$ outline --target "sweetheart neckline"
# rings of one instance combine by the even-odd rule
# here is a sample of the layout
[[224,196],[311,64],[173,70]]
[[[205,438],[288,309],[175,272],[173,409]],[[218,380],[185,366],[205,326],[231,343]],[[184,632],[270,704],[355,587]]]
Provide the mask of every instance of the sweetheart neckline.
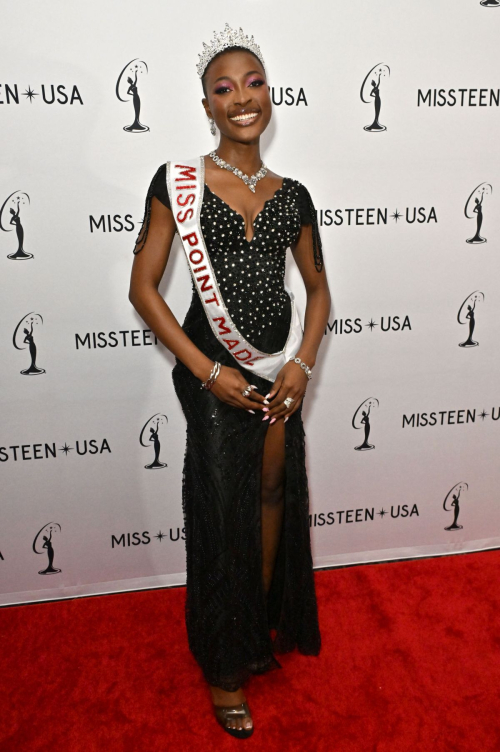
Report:
[[233,208],[217,194],[211,190],[207,183],[204,183],[204,186],[209,192],[213,196],[226,206],[233,214],[240,218],[243,224],[244,232],[244,238],[248,245],[252,244],[256,236],[255,224],[261,216],[269,203],[276,199],[276,198],[286,187],[285,183],[287,183],[290,179],[285,176],[282,180],[282,184],[269,199],[266,199],[261,209],[255,217],[251,226],[253,233],[251,240],[246,237],[246,225],[245,220],[242,214]]

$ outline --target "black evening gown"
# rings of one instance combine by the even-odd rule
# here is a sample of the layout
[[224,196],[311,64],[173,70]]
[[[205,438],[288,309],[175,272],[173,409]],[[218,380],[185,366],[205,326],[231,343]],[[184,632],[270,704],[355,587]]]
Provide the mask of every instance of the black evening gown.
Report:
[[[268,424],[257,410],[255,415],[220,401],[211,391],[200,389],[201,383],[178,358],[171,376],[187,422],[186,445],[183,473],[182,502],[186,540],[186,599],[185,610],[188,644],[208,683],[230,692],[239,688],[251,675],[282,667],[273,653],[285,653],[296,648],[304,655],[319,655],[321,644],[311,554],[308,487],[305,462],[305,436],[300,407],[285,424],[286,469],[284,517],[272,584],[267,598],[263,589],[261,536],[260,483],[263,447]],[[290,299],[284,287],[286,251],[299,234],[301,224],[313,224],[313,251],[317,270],[322,268],[322,252],[314,207],[307,189],[297,181],[285,177],[282,187],[267,201],[255,221],[253,241],[246,241],[244,219],[205,185],[201,222],[207,248],[224,301],[239,332],[259,350],[271,353],[281,350],[286,342],[291,316]],[[272,383],[250,372],[238,363],[214,336],[193,283],[191,302],[181,328],[207,357],[239,370],[265,397]],[[163,164],[154,176],[147,195],[144,221],[135,250],[140,251],[146,240],[153,195],[170,208],[166,184],[166,168]],[[277,630],[273,640],[269,630]]]

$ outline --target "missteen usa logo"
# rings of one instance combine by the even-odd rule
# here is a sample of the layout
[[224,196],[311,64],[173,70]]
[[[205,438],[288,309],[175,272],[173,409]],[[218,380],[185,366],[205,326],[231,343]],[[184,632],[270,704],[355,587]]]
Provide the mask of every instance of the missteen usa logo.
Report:
[[479,342],[473,339],[473,336],[476,325],[476,305],[481,304],[485,298],[484,292],[477,290],[467,296],[461,305],[458,311],[457,318],[458,323],[462,325],[468,324],[468,336],[466,340],[459,343],[459,346],[463,348],[469,348],[478,346]]
[[399,519],[416,517],[420,516],[417,503],[411,504],[403,504],[391,505],[389,511],[383,507],[376,511],[374,507],[370,507],[351,509],[346,509],[309,514],[309,523],[310,527],[321,527],[336,524],[340,525],[358,523],[374,522],[377,517],[383,521],[388,515],[390,519]]
[[453,532],[457,530],[464,529],[462,525],[457,523],[460,512],[460,497],[465,495],[468,490],[468,483],[461,481],[453,486],[446,495],[443,502],[443,510],[448,513],[453,512],[453,519],[452,523],[444,528],[447,531],[451,531]]
[[33,254],[25,250],[24,245],[24,232],[23,222],[26,210],[29,206],[30,202],[30,196],[25,192],[20,190],[16,190],[5,199],[0,209],[0,229],[4,232],[8,233],[15,230],[17,241],[17,249],[8,254],[7,258],[17,261],[27,260],[33,258]]
[[61,525],[56,522],[51,522],[45,524],[38,532],[33,540],[32,549],[36,555],[47,555],[47,566],[37,572],[41,575],[51,575],[60,573],[62,570],[54,566],[55,552],[54,542],[58,539],[61,532]]
[[477,408],[467,407],[456,409],[438,410],[436,409],[422,412],[406,413],[402,415],[402,428],[417,428],[441,426],[442,427],[461,425],[475,424],[477,419],[481,419],[481,425],[488,418],[495,422],[500,421],[500,406],[492,406],[491,411],[487,412],[484,407],[480,410]]
[[76,84],[51,84],[43,83],[39,84],[33,89],[31,85],[25,86],[23,91],[23,85],[16,83],[4,83],[0,85],[0,105],[18,105],[24,102],[49,105],[73,105],[75,104],[84,105],[83,99]]
[[160,461],[161,444],[160,440],[161,430],[168,423],[168,419],[166,415],[157,413],[147,420],[140,432],[139,441],[142,447],[149,448],[152,446],[154,449],[154,457],[153,461],[145,465],[145,469],[151,470],[160,469],[167,467],[167,463]]
[[149,329],[135,330],[119,330],[79,333],[75,333],[75,346],[76,350],[84,350],[112,348],[149,346],[158,344],[158,340],[155,334]]
[[115,89],[118,100],[124,103],[131,101],[133,105],[133,123],[123,126],[123,130],[129,133],[144,133],[150,130],[148,126],[140,122],[141,108],[140,83],[142,78],[148,74],[148,67],[145,61],[135,58],[125,65],[118,77]]
[[383,90],[383,82],[390,77],[390,67],[386,64],[382,62],[376,65],[368,71],[361,85],[360,96],[362,102],[366,104],[372,103],[374,108],[374,116],[371,124],[363,126],[364,130],[370,133],[379,133],[387,130],[387,126],[380,122],[382,102],[382,97],[381,90]]
[[424,207],[408,206],[404,208],[399,207],[392,211],[386,207],[331,208],[317,209],[316,212],[319,225],[323,227],[356,227],[360,226],[375,227],[385,226],[399,223],[416,225],[429,224],[437,224],[438,220],[435,206],[428,208]]
[[35,336],[43,324],[43,318],[39,313],[31,312],[21,318],[14,331],[13,338],[13,345],[18,350],[28,349],[31,357],[31,363],[28,367],[20,371],[21,375],[34,376],[45,374],[45,369],[37,366],[36,362],[38,350],[35,340]]
[[493,191],[491,184],[483,182],[478,185],[471,193],[466,202],[464,209],[464,213],[467,219],[476,219],[476,231],[473,237],[466,238],[466,242],[473,245],[486,243],[487,239],[481,236],[481,232],[483,223],[483,214],[484,206],[488,204],[488,201],[484,202],[485,197],[490,197]]
[[375,445],[369,442],[369,440],[371,429],[371,420],[370,418],[372,410],[379,407],[379,400],[373,396],[364,400],[355,411],[352,420],[352,427],[357,430],[363,429],[364,439],[362,443],[353,448],[357,451],[365,451],[374,449]]
[[495,89],[489,88],[461,88],[439,89],[434,88],[422,89],[417,89],[417,106],[440,107],[456,107],[460,108],[469,107],[498,107],[500,104],[500,88]]
[[65,440],[64,445],[60,446],[60,442],[49,441],[34,443],[19,444],[7,446],[0,446],[0,462],[5,462],[9,461],[20,462],[45,459],[55,459],[63,455],[67,457],[72,455],[77,456],[111,454],[111,448],[107,439],[82,439],[80,438],[69,445]]

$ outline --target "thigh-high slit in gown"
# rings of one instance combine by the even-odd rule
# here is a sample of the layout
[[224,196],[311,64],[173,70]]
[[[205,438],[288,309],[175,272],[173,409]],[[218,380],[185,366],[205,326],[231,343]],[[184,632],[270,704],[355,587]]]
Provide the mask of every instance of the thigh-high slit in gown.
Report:
[[[284,514],[270,591],[265,595],[262,573],[261,514],[260,485],[264,442],[268,426],[259,410],[254,414],[220,401],[211,391],[200,389],[200,381],[178,358],[172,372],[174,387],[187,422],[182,488],[182,503],[186,540],[186,592],[185,615],[189,647],[209,684],[235,692],[251,675],[282,667],[274,654],[298,649],[304,655],[319,655],[321,644],[311,554],[308,485],[305,462],[305,436],[302,419],[302,405],[285,423],[285,455]],[[246,241],[244,219],[205,185],[201,221],[205,242],[223,299],[239,332],[260,351],[275,353],[284,347],[289,330],[291,311],[290,299],[284,287],[286,251],[299,235],[301,224],[313,224],[313,252],[317,270],[322,268],[322,252],[314,207],[307,189],[297,181],[287,178],[255,219],[253,240]],[[212,360],[237,369],[265,396],[272,384],[241,366],[215,338],[193,283],[191,303],[181,327],[199,349]],[[170,208],[166,184],[166,170],[163,164],[154,175],[147,195],[144,221],[135,250],[140,251],[146,240],[153,195]],[[277,630],[273,639],[269,630]]]

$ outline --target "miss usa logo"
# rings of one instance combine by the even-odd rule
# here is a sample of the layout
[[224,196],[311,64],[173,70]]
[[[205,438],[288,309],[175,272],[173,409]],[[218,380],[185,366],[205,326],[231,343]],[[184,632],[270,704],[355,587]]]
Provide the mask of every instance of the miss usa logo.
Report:
[[364,130],[370,132],[379,132],[387,130],[386,126],[381,124],[379,120],[381,108],[381,95],[380,90],[382,81],[390,76],[390,71],[389,66],[384,63],[379,63],[368,72],[361,86],[360,95],[362,102],[367,104],[373,101],[374,107],[374,121],[369,125],[364,126]]
[[483,221],[483,203],[485,196],[490,196],[492,193],[492,186],[488,183],[481,183],[474,189],[467,200],[464,209],[465,216],[469,219],[476,218],[476,231],[474,236],[465,241],[470,244],[481,244],[487,242],[486,238],[482,237],[480,233]]
[[60,523],[52,522],[43,526],[41,530],[37,533],[33,542],[33,550],[36,554],[41,555],[46,554],[48,561],[47,566],[38,572],[41,575],[53,575],[61,572],[62,570],[53,566],[55,553],[54,546],[54,539],[57,539],[58,535],[61,531]]
[[30,203],[30,199],[28,194],[18,190],[9,195],[3,203],[0,209],[0,229],[5,232],[11,232],[15,229],[17,240],[17,249],[6,257],[12,260],[25,260],[33,258],[33,254],[25,251],[24,246],[24,228],[22,222],[26,209]]
[[140,120],[141,100],[139,92],[139,86],[142,77],[148,73],[148,69],[147,65],[144,61],[137,59],[133,59],[124,67],[119,76],[116,85],[116,95],[120,102],[126,102],[132,100],[134,111],[134,119],[132,124],[123,127],[123,130],[130,133],[143,133],[150,130],[148,126],[141,123]]
[[454,531],[462,529],[464,527],[458,524],[458,519],[460,511],[460,497],[464,495],[468,489],[468,484],[465,482],[461,482],[454,485],[447,494],[444,500],[443,505],[444,511],[448,513],[453,512],[453,520],[451,524],[443,529],[447,531]]
[[476,323],[476,304],[483,302],[485,297],[483,292],[478,290],[468,295],[460,307],[457,316],[458,323],[464,325],[468,323],[469,327],[469,334],[466,341],[459,343],[459,347],[468,348],[477,346],[480,344],[472,338]]
[[145,469],[160,469],[167,467],[167,463],[160,462],[160,451],[161,447],[159,433],[160,435],[160,428],[168,423],[167,415],[162,414],[155,414],[149,419],[141,430],[139,439],[141,446],[146,447],[154,446],[154,460],[149,464],[145,465]]
[[13,343],[15,348],[19,350],[28,349],[31,357],[31,363],[29,367],[20,371],[21,375],[40,375],[45,373],[45,369],[41,368],[36,365],[37,351],[37,346],[35,340],[35,335],[37,331],[43,324],[42,315],[32,312],[23,317],[16,327],[13,336]]
[[355,447],[355,451],[362,451],[374,449],[376,447],[368,441],[370,435],[371,427],[370,416],[372,408],[375,408],[379,406],[379,402],[377,398],[372,397],[363,401],[354,414],[352,420],[352,427],[358,430],[364,427],[364,439],[363,443]]

